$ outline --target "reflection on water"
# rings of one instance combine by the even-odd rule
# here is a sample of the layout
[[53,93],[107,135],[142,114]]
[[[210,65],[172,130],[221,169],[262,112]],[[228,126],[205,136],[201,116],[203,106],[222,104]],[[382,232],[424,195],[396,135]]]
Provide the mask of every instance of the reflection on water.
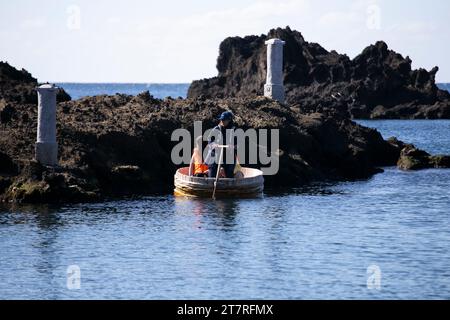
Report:
[[210,199],[175,197],[175,202],[174,200],[176,214],[192,214],[196,217],[195,222],[195,228],[202,228],[202,224],[204,220],[211,221],[215,224],[216,227],[224,231],[232,229],[235,225],[235,218],[238,211],[238,201],[231,199],[220,199],[213,201]]
[[[293,193],[268,193],[262,199],[222,200],[176,198],[172,196],[154,197],[139,200],[57,207],[16,207],[0,214],[0,248],[2,255],[0,270],[3,281],[0,285],[0,297],[5,298],[43,298],[54,299],[77,298],[372,298],[448,298],[450,290],[449,252],[450,238],[449,208],[450,204],[450,170],[431,170],[405,174],[392,168],[370,180],[317,186],[307,190],[302,188]],[[383,275],[382,290],[375,292],[366,289],[366,268],[373,263],[380,266]],[[69,265],[80,265],[82,277],[80,290],[68,290],[66,286],[66,270]]]
[[[171,195],[102,203],[59,206],[16,206],[0,209],[0,298],[89,299],[167,299],[266,298],[270,299],[325,298],[375,299],[396,298],[450,298],[450,195],[450,170],[428,170],[416,172],[404,172],[388,167],[385,172],[365,181],[308,185],[294,190],[268,190],[261,199],[227,199],[221,200],[176,198]],[[381,290],[367,290],[367,268],[376,264],[382,271]],[[81,271],[81,290],[68,290],[66,272],[69,265],[79,266]],[[449,138],[433,142],[437,148],[450,150]]]

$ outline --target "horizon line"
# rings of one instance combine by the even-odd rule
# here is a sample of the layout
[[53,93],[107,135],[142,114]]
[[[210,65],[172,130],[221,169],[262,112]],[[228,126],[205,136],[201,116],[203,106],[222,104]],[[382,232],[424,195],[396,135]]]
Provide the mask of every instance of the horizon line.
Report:
[[[56,83],[69,84],[67,83],[74,84],[140,84],[144,85],[159,84],[190,84],[194,81],[188,82],[118,82],[114,81],[108,82],[97,82],[99,81],[90,82],[64,81],[47,81],[50,83]],[[39,82],[37,83],[45,83],[43,82],[37,81]]]
[[[38,83],[47,83],[45,82],[52,83],[58,83],[85,84],[140,84],[144,85],[159,84],[190,84],[194,81],[198,80],[194,80],[189,82],[116,82],[118,81],[103,82],[95,81],[91,82],[87,82],[81,81],[83,82],[71,81],[48,81],[42,82],[38,80]],[[448,81],[435,81],[435,84],[450,84],[450,80],[446,80]]]

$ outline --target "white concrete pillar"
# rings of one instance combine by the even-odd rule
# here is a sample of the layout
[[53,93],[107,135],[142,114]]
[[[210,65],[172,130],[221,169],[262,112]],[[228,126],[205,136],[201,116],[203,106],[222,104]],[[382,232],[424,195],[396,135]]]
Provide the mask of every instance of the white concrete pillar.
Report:
[[283,47],[285,42],[279,39],[275,38],[266,41],[265,43],[267,46],[267,74],[266,83],[264,87],[264,95],[268,97],[278,101],[284,104],[285,98],[285,94],[283,82]]
[[38,115],[37,138],[35,149],[35,157],[42,165],[55,166],[58,164],[58,154],[57,150],[58,146],[56,140],[56,96],[58,88],[52,84],[45,84],[37,87],[38,97]]

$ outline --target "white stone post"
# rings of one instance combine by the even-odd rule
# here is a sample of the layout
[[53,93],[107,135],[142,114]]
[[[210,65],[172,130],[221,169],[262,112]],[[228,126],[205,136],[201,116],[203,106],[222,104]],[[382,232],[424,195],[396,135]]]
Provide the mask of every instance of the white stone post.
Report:
[[38,115],[37,138],[35,149],[35,157],[41,164],[49,166],[56,166],[58,163],[58,154],[57,150],[58,146],[56,140],[56,96],[58,88],[52,84],[45,84],[37,87],[38,97]]
[[275,38],[266,41],[265,43],[267,46],[267,74],[266,83],[264,87],[264,95],[268,97],[278,101],[284,104],[285,98],[285,94],[283,82],[283,47],[285,42],[279,39]]

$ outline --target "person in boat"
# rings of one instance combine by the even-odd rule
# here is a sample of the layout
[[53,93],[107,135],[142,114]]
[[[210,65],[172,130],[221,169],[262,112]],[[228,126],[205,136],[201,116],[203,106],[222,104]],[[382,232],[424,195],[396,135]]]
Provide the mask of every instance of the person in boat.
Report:
[[218,170],[218,165],[219,155],[221,151],[219,145],[227,145],[229,148],[224,148],[223,153],[222,161],[220,165],[224,172],[225,178],[234,178],[235,174],[237,150],[237,140],[233,133],[235,128],[233,121],[234,115],[230,110],[222,113],[218,119],[219,120],[219,124],[211,130],[211,132],[208,138],[208,145],[210,149],[210,161],[208,162],[209,168],[208,174],[210,178],[215,178]]
[[203,152],[203,148],[202,146],[203,140],[202,136],[200,136],[195,139],[195,146],[193,150],[193,153],[190,166],[190,171],[191,175],[198,177],[208,177],[209,168],[207,164],[203,161],[202,152]]

